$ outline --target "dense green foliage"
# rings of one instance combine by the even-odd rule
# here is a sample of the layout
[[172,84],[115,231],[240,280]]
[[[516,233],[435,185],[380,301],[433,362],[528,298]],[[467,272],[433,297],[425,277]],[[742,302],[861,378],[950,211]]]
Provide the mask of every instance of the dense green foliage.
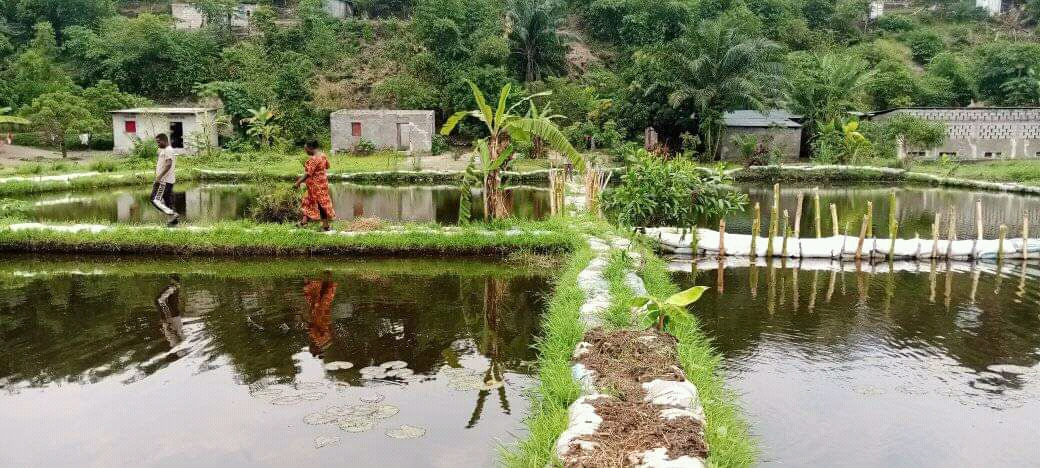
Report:
[[[11,107],[13,115],[27,116],[35,99],[47,94],[66,93],[86,99],[90,113],[101,122],[93,133],[107,133],[107,111],[154,102],[173,104],[192,102],[222,106],[230,124],[222,137],[226,147],[237,150],[328,136],[328,113],[341,108],[391,107],[435,109],[440,123],[455,112],[477,107],[466,79],[487,93],[512,83],[512,100],[550,90],[553,95],[534,98],[538,106],[561,116],[556,122],[575,148],[616,150],[626,141],[639,140],[649,125],[660,133],[662,149],[714,157],[720,144],[720,118],[727,110],[781,107],[806,117],[810,130],[806,147],[811,147],[822,125],[851,112],[905,106],[1040,105],[1040,47],[1034,31],[1040,10],[1029,4],[1007,16],[989,18],[969,2],[918,3],[871,21],[864,0],[748,0],[695,2],[690,0],[408,0],[355,2],[356,18],[329,17],[319,0],[262,0],[246,29],[229,20],[235,0],[197,0],[192,2],[208,21],[200,30],[175,29],[167,1],[131,2],[123,0],[0,0],[0,108]],[[250,110],[269,109],[280,131],[273,139],[248,135]],[[483,127],[470,120],[452,138],[467,140],[487,136]]]

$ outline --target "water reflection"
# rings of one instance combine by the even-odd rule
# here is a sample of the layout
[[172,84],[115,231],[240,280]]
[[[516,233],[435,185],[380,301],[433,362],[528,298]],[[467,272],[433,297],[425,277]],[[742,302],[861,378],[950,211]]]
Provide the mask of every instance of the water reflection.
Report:
[[[0,267],[0,407],[0,424],[22,430],[0,432],[0,446],[25,448],[0,451],[0,465],[117,464],[128,459],[144,465],[181,465],[183,453],[200,465],[334,463],[343,459],[378,460],[380,466],[414,466],[433,459],[467,466],[490,465],[497,459],[496,440],[511,439],[528,408],[522,392],[532,384],[533,341],[550,282],[546,276],[480,262],[420,262],[376,261],[318,274],[278,262],[264,262],[262,271],[216,267],[217,274],[201,274],[186,266],[180,274],[118,273],[120,265],[101,262],[54,269],[38,262]],[[392,414],[363,433],[343,432],[334,425],[300,424],[301,419],[334,407],[347,408],[375,390]],[[400,361],[412,372],[367,380],[358,369]],[[425,429],[425,436],[407,443],[391,442],[383,432],[402,424]],[[166,397],[172,394],[190,396],[192,405],[169,406]],[[353,369],[327,370],[326,362],[353,362]],[[157,418],[168,422],[160,427],[148,422]]]
[[[344,218],[373,217],[391,221],[418,222],[457,223],[460,191],[454,186],[387,186],[331,183],[330,194],[337,209]],[[124,189],[115,191],[81,192],[37,196],[29,199],[33,204],[32,217],[37,221],[65,222],[84,221],[140,223],[158,223],[161,215],[150,209],[147,190]],[[210,222],[240,219],[247,217],[251,201],[259,195],[261,188],[248,185],[189,185],[186,190],[175,194],[173,207],[189,222]],[[542,219],[550,214],[548,189],[522,186],[510,188],[505,201],[512,216],[528,219]],[[475,220],[484,215],[479,190],[469,194],[473,198],[472,209]]]
[[[986,238],[993,239],[997,238],[999,224],[1007,224],[1011,238],[1021,232],[1023,216],[1029,216],[1035,226],[1040,216],[1040,197],[988,191],[978,191],[950,188],[905,186],[895,187],[828,184],[819,188],[821,212],[820,217],[823,235],[833,234],[833,224],[828,205],[836,204],[839,232],[844,233],[846,224],[856,228],[860,225],[868,203],[874,206],[873,231],[876,236],[887,237],[889,232],[888,217],[891,203],[889,198],[893,190],[896,195],[896,211],[900,238],[912,238],[916,235],[931,239],[936,220],[941,216],[940,234],[945,238],[952,208],[958,237],[964,239],[974,238],[976,234],[975,202],[980,200],[983,205],[983,225]],[[812,186],[781,185],[781,209],[788,209],[792,216],[798,212],[799,195],[803,195],[800,221],[792,219],[792,225],[798,226],[801,237],[815,236],[813,190]],[[750,195],[749,208],[758,201],[768,215],[768,207],[772,205],[772,187],[738,185],[737,189]],[[744,213],[727,217],[727,233],[751,234],[753,212],[749,209]],[[717,220],[708,222],[704,225],[715,228],[718,224]],[[767,218],[762,227],[764,236],[769,223]]]
[[[756,431],[764,442],[767,461],[797,466],[874,465],[943,466],[963,464],[986,466],[1023,466],[1032,464],[1040,454],[1034,439],[1040,427],[1040,341],[1040,272],[1036,263],[997,264],[889,262],[857,264],[825,261],[779,262],[703,259],[693,267],[688,262],[674,262],[675,276],[683,285],[714,284],[726,286],[711,290],[692,308],[722,354],[731,385],[741,393]],[[760,294],[759,277],[765,275],[765,294]]]

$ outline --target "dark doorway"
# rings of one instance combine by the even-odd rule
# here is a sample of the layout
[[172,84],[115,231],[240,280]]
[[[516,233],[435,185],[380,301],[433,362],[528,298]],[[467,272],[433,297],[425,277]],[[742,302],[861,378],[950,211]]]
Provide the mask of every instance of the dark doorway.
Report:
[[172,148],[184,148],[183,122],[173,121],[170,125],[170,144]]

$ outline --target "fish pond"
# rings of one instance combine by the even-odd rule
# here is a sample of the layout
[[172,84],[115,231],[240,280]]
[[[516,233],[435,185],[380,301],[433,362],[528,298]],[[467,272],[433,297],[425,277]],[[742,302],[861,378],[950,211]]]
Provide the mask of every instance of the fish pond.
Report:
[[499,462],[498,448],[522,435],[529,404],[524,392],[535,383],[533,342],[552,282],[543,267],[474,261],[355,260],[237,261],[196,260],[190,263],[140,259],[12,257],[0,264],[0,428],[0,466],[314,466],[339,464],[377,466],[490,466]]
[[[442,224],[457,224],[459,215],[460,189],[452,186],[411,186],[365,185],[349,183],[331,183],[330,194],[340,219],[370,217],[396,222],[434,222]],[[38,222],[90,222],[159,223],[166,218],[150,205],[148,189],[143,187],[96,191],[83,191],[43,194],[22,199],[29,202],[29,217]],[[176,188],[174,207],[187,222],[200,223],[242,219],[248,217],[251,204],[262,192],[262,187],[243,184],[194,184]],[[520,185],[509,190],[506,201],[513,216],[526,219],[543,219],[550,214],[549,193],[547,189]],[[481,191],[475,190],[470,193],[472,201],[472,215],[474,219],[483,218]]]
[[[989,239],[997,238],[1000,224],[1008,225],[1009,237],[1020,237],[1023,215],[1029,214],[1035,236],[1040,228],[1040,197],[998,192],[922,186],[846,185],[827,184],[819,186],[822,235],[831,236],[833,224],[828,204],[836,204],[839,232],[843,234],[848,226],[850,235],[857,235],[869,202],[873,204],[873,225],[875,236],[888,238],[890,201],[891,194],[895,193],[895,206],[900,238],[931,238],[936,215],[941,214],[940,236],[945,239],[948,234],[949,212],[955,211],[957,238],[968,239],[976,237],[976,201],[982,201],[984,234]],[[748,194],[750,202],[745,212],[727,216],[727,232],[751,235],[754,203],[759,202],[762,212],[762,236],[766,235],[772,203],[772,186],[762,185],[738,185],[734,189]],[[799,226],[802,237],[815,236],[813,186],[795,185],[781,185],[781,210],[788,210],[792,229],[794,228],[799,194],[803,194],[802,217]],[[718,229],[718,221],[711,221],[704,226],[714,229]]]
[[1035,466],[1040,457],[1040,335],[1040,268],[1035,260],[1024,265],[906,263],[861,265],[803,261],[748,264],[750,260],[731,258],[727,266],[714,259],[702,259],[695,274],[689,259],[672,261],[673,277],[684,286],[708,285],[711,289],[691,308],[721,354],[728,385],[737,392],[761,446],[763,465],[797,466]]

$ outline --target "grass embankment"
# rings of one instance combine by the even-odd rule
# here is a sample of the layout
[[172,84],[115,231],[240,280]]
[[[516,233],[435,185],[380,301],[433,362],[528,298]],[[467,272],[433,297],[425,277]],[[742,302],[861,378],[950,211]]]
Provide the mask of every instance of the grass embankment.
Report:
[[[508,466],[539,468],[555,463],[555,442],[568,425],[567,409],[580,395],[580,388],[571,375],[572,355],[577,343],[583,339],[585,332],[578,320],[579,311],[586,299],[577,282],[579,274],[593,257],[589,247],[581,247],[575,253],[557,283],[553,299],[543,322],[544,336],[538,341],[540,374],[540,385],[535,391],[531,418],[527,421],[529,435],[504,455]],[[688,378],[697,386],[708,420],[707,437],[712,450],[708,460],[709,466],[746,467],[755,464],[757,451],[736,402],[736,395],[725,389],[721,376],[716,372],[720,357],[700,330],[695,318],[691,316],[686,320],[679,321],[672,332],[679,341],[678,354]],[[634,268],[634,260],[622,251],[613,251],[604,270],[611,296],[611,304],[604,314],[608,328],[627,328],[639,325],[628,307],[635,295],[626,282],[626,273]],[[678,287],[671,279],[663,261],[646,250],[642,267],[636,271],[644,280],[649,293],[658,296],[668,296],[678,291]]]
[[1040,186],[1040,160],[1021,160],[1017,161],[991,161],[977,162],[952,166],[935,163],[921,163],[914,166],[912,171],[939,175],[945,177],[953,177],[972,180],[981,180],[995,182],[1012,182],[1032,186]]
[[1002,162],[964,164],[953,168],[933,163],[915,165],[912,171],[887,167],[867,166],[760,166],[732,171],[731,175],[739,182],[850,183],[880,183],[895,184],[900,183],[1029,194],[1040,194],[1040,176],[1032,172],[1040,172],[1040,161],[1000,161]]
[[348,235],[328,234],[281,225],[252,224],[247,222],[223,223],[196,229],[175,229],[118,225],[96,233],[82,232],[74,233],[51,230],[27,230],[13,231],[0,223],[0,251],[37,253],[160,254],[241,256],[246,255],[335,255],[465,257],[484,256],[502,257],[514,252],[559,253],[573,250],[579,236],[566,222],[558,219],[538,222],[519,221],[453,228],[433,228],[422,226],[406,226],[398,230],[359,232]]

